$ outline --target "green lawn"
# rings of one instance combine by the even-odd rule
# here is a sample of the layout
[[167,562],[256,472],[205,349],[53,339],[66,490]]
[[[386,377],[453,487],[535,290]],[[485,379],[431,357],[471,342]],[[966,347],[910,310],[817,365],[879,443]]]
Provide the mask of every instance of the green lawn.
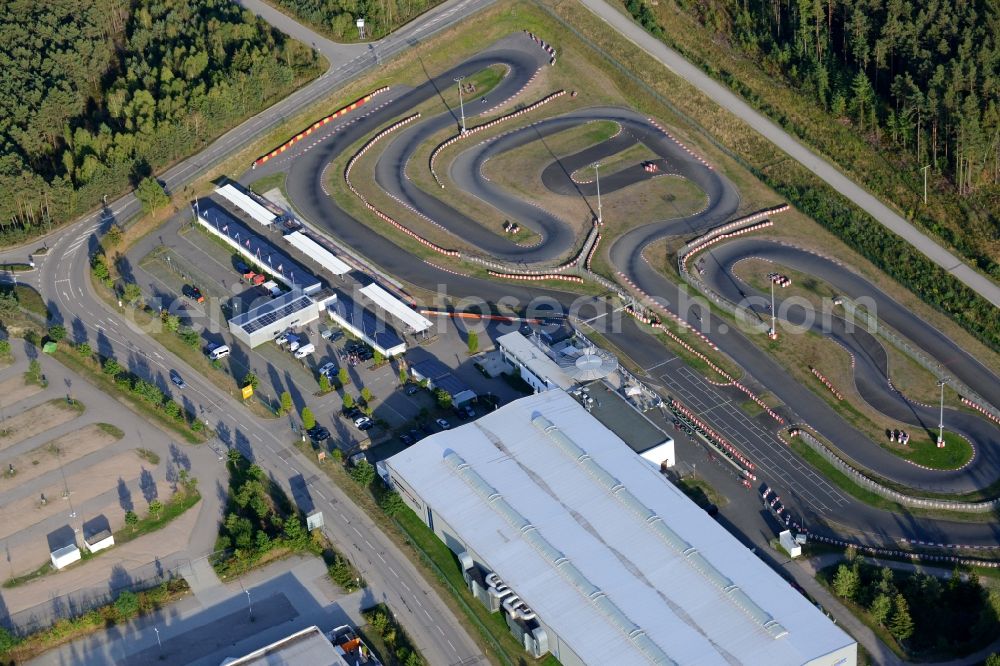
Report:
[[893,447],[888,449],[898,456],[915,463],[935,469],[948,470],[958,469],[970,461],[973,454],[973,449],[969,442],[960,436],[946,431],[944,435],[946,447],[938,448],[936,444],[936,438],[931,439],[924,434],[919,438],[914,437],[906,447],[909,452]]

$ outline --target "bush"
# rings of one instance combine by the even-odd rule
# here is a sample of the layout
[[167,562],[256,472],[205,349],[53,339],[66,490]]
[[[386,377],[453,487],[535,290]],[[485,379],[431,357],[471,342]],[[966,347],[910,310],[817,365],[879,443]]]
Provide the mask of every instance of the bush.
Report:
[[118,598],[114,601],[114,609],[118,616],[120,622],[124,622],[138,615],[140,607],[138,596],[133,592],[126,590],[119,594]]
[[375,468],[366,460],[360,460],[350,471],[350,475],[353,479],[364,487],[368,487],[374,481],[376,474]]
[[321,374],[319,380],[319,390],[323,393],[327,393],[332,390],[330,382],[326,374]]
[[361,396],[364,402],[368,403],[373,399],[373,395],[368,387],[363,387],[361,391]]
[[59,342],[66,338],[67,332],[64,326],[60,325],[54,325],[48,328],[48,335],[49,339],[55,342]]
[[469,354],[474,354],[478,352],[479,346],[479,341],[478,334],[474,331],[468,331],[467,336],[467,345]]
[[452,406],[452,397],[445,389],[437,388],[434,393],[437,404],[443,409],[450,409]]
[[373,364],[377,366],[382,364],[384,361],[384,355],[376,349],[373,354]]
[[352,395],[346,392],[343,397],[343,410],[349,410],[355,406],[355,401]]
[[314,415],[309,407],[304,407],[301,412],[301,415],[303,426],[306,430],[309,430],[316,426],[316,421]]
[[388,516],[395,516],[406,506],[398,493],[387,489],[379,498],[379,506]]
[[405,367],[399,367],[399,379],[401,385],[405,385],[408,380],[408,375],[407,371]]
[[200,345],[201,339],[199,334],[193,329],[189,327],[184,327],[179,331],[178,335],[183,342],[191,347],[196,348]]
[[76,346],[76,350],[79,355],[84,358],[92,356],[92,348],[88,343],[84,342]]
[[129,282],[124,285],[122,296],[123,301],[130,306],[134,306],[141,300],[142,296],[141,288],[135,283]]
[[253,372],[248,372],[244,377],[241,386],[252,386],[255,392],[259,386],[260,381],[257,375]]
[[347,386],[350,382],[350,377],[347,369],[342,367],[338,372],[338,380],[341,386]]
[[289,391],[284,391],[281,395],[280,400],[281,408],[281,412],[286,415],[292,411],[293,405],[292,397]]
[[11,343],[7,340],[0,340],[0,356],[9,356],[11,353]]
[[141,181],[136,189],[135,194],[137,198],[141,203],[144,212],[149,213],[169,203],[169,198],[160,183],[154,178],[150,177],[146,177]]

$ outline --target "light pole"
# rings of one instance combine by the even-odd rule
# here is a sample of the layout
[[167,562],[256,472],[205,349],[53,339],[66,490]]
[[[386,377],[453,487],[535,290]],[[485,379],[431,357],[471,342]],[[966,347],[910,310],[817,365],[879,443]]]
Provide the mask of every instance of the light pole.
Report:
[[945,446],[945,442],[943,438],[943,423],[944,389],[947,381],[943,378],[937,382],[937,383],[940,388],[940,401],[939,424],[939,436],[937,442],[938,448],[942,448]]
[[923,200],[925,207],[927,204],[927,184],[928,170],[930,167],[930,165],[925,165],[927,166],[922,167],[923,175]]
[[594,166],[595,170],[595,178],[597,193],[597,205],[598,203],[597,221],[598,225],[602,224],[602,210],[600,190],[599,175],[599,170],[600,164],[595,162]]
[[775,281],[773,277],[770,280],[771,310],[771,327],[769,333],[769,337],[773,340],[777,340],[776,319],[774,289]]
[[466,132],[466,126],[464,112],[464,102],[462,88],[462,82],[465,77],[458,77],[454,79],[458,85],[458,89],[460,100],[461,129],[461,133],[464,135]]

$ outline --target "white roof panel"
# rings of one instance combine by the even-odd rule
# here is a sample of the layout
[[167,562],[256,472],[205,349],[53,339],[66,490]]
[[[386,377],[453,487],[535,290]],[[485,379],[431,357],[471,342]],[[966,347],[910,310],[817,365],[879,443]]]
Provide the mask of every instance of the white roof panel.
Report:
[[298,230],[284,237],[291,245],[321,265],[324,269],[337,276],[350,272],[351,267],[313,239]]
[[276,220],[277,216],[248,195],[237,188],[231,182],[215,190],[218,194],[242,210],[253,219],[263,225],[268,226],[272,224]]
[[[517,400],[466,425],[433,435],[387,460],[393,475],[407,484],[474,554],[476,560],[497,573],[575,653],[589,663],[651,663],[655,652],[678,664],[802,665],[853,645],[854,641],[604,426],[562,390],[552,390]],[[605,602],[594,602],[580,592],[590,586],[602,592]],[[552,553],[561,554],[579,573],[573,577],[568,565],[554,566]],[[524,520],[536,529],[517,529],[516,522]],[[656,644],[652,651],[640,642],[646,638]]]
[[377,284],[371,283],[359,291],[381,308],[404,323],[415,332],[419,333],[432,327],[432,321],[421,315]]

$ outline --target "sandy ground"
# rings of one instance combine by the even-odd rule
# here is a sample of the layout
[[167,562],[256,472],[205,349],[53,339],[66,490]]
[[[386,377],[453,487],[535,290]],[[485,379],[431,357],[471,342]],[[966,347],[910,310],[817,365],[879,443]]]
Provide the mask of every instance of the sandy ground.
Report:
[[[35,581],[13,588],[3,590],[2,595],[7,611],[12,614],[42,604],[48,603],[52,598],[81,589],[100,587],[107,584],[114,567],[121,566],[128,570],[152,561],[157,558],[166,559],[173,553],[185,548],[189,535],[200,515],[203,501],[159,531],[141,537],[122,545],[116,545],[112,549],[85,563],[78,563],[60,572],[47,575]],[[34,564],[26,562],[21,566],[24,571],[31,571],[46,561],[47,553],[42,551],[40,560],[36,552]]]
[[18,402],[26,398],[41,392],[43,388],[36,384],[26,384],[21,376],[14,376],[0,383],[0,408],[6,409]]
[[[142,460],[132,451],[125,451],[94,466],[68,477],[65,484],[70,488],[72,504],[79,512],[84,503],[105,493],[109,493],[113,496],[109,502],[110,512],[105,513],[113,529],[123,523],[123,513],[116,492],[119,478],[127,483],[138,478],[143,468],[151,471],[156,467]],[[62,498],[64,487],[60,478],[30,496],[16,500],[0,507],[0,538],[4,538],[34,525],[51,516],[64,512],[69,506]],[[145,502],[141,494],[131,491],[131,500],[140,514],[145,512]],[[87,520],[101,513],[88,510],[82,519]],[[40,501],[40,493],[44,493],[49,502],[43,506]]]
[[9,447],[45,431],[72,420],[79,416],[79,412],[67,406],[49,402],[32,408],[5,420],[3,426],[4,433],[0,436],[0,451]]
[[[0,491],[8,491],[31,479],[35,478],[57,468],[60,461],[64,465],[87,455],[117,441],[115,437],[103,431],[96,424],[92,424],[52,440],[18,456],[9,458],[0,458]],[[10,477],[7,473],[10,464],[14,465],[16,476]]]

